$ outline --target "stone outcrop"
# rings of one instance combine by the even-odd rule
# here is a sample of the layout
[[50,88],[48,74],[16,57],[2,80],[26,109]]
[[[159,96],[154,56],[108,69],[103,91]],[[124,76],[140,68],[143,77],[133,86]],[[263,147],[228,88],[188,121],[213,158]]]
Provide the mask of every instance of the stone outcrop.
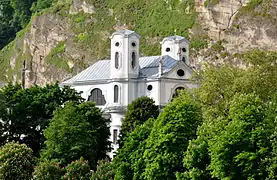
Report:
[[[207,32],[210,38],[215,41],[222,40],[227,40],[226,47],[231,50],[241,52],[253,48],[261,48],[269,50],[277,50],[277,23],[276,19],[277,15],[277,0],[264,1],[264,3],[268,3],[267,5],[266,14],[256,14],[253,12],[245,13],[241,14],[240,10],[250,2],[250,0],[220,0],[217,4],[211,5],[204,5],[204,0],[196,0],[196,10],[199,14],[198,21]],[[262,7],[258,7],[257,11],[261,11]],[[271,16],[272,17],[268,17],[267,14]]]
[[58,79],[63,79],[69,74],[65,71],[60,71],[62,70],[57,71],[51,64],[47,64],[45,58],[51,51],[59,42],[64,41],[71,35],[71,33],[67,19],[60,16],[56,14],[44,14],[33,19],[30,30],[26,35],[24,41],[23,49],[23,53],[29,50],[29,59],[27,59],[26,75],[25,82],[26,86],[29,86],[33,84],[45,84],[49,82],[54,82]]

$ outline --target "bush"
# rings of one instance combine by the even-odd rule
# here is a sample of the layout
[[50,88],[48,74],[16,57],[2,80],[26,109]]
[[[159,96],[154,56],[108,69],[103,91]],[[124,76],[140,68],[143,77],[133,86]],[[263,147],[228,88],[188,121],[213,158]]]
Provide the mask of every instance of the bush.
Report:
[[65,167],[66,173],[62,178],[68,180],[66,179],[83,180],[89,180],[90,176],[91,176],[90,167],[87,160],[84,160],[83,156],[82,158],[81,156],[80,160],[73,161],[73,162]]
[[113,164],[112,163],[105,160],[100,160],[99,162],[98,160],[97,170],[92,174],[91,179],[92,180],[113,180],[114,178],[115,172],[113,166]]
[[29,148],[24,144],[20,144],[13,142],[6,144],[0,148],[0,179],[3,180],[26,180],[31,179],[32,175],[31,177],[34,168],[35,160],[32,150]]
[[54,160],[50,161],[40,162],[39,166],[36,166],[33,175],[33,180],[42,180],[40,179],[47,180],[53,180],[60,179],[63,175],[64,171],[63,170],[60,166],[60,164],[57,160]]

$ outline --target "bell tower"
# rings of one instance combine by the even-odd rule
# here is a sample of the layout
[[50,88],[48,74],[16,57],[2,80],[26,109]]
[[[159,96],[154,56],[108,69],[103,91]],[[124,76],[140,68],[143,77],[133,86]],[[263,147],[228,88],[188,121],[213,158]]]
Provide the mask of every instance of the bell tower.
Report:
[[115,32],[114,32],[111,37],[111,64],[110,62],[111,78],[114,79],[121,79],[134,78],[138,77],[139,71],[139,41],[140,37],[136,32],[128,30],[120,30]]
[[175,35],[176,36],[172,36],[164,38],[162,42],[161,41],[162,47],[162,56],[167,55],[168,55],[177,60],[181,60],[185,62],[188,65],[190,65],[189,56],[189,41],[187,40],[183,37]]

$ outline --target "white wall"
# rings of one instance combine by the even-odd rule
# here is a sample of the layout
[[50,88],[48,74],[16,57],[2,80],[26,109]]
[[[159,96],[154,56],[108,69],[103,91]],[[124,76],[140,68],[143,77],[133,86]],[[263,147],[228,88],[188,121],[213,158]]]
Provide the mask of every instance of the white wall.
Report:
[[[168,41],[164,41],[162,45],[162,56],[167,55],[168,55],[177,60],[182,60],[182,57],[185,57],[186,59],[186,64],[190,65],[189,59],[189,55],[188,57],[189,51],[189,44],[185,41],[181,41],[177,42],[172,40],[166,40]],[[186,52],[184,52],[183,53],[182,48],[185,48],[186,50]],[[170,51],[168,52],[165,50],[168,48],[170,48]],[[180,50],[181,48],[181,52]],[[179,54],[180,53],[182,54]]]

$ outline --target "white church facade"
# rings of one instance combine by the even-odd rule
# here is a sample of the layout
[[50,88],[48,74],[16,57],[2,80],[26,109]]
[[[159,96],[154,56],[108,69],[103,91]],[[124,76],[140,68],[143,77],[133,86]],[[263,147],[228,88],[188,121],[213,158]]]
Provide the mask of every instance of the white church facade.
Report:
[[189,41],[180,36],[172,36],[164,38],[161,44],[161,54],[156,56],[140,57],[140,53],[139,49],[140,43],[140,37],[136,32],[128,30],[120,30],[113,33],[111,37],[111,55],[110,60],[100,60],[72,78],[62,83],[61,85],[68,85],[82,93],[82,97],[89,101],[94,101],[99,108],[103,109],[106,113],[110,114],[111,120],[111,139],[113,150],[109,155],[112,159],[114,153],[118,147],[118,136],[121,129],[121,124],[128,105],[137,98],[143,96],[147,96],[153,99],[158,106],[162,107],[172,100],[176,90],[195,87],[197,86],[189,81],[193,71],[190,65],[189,56]]

